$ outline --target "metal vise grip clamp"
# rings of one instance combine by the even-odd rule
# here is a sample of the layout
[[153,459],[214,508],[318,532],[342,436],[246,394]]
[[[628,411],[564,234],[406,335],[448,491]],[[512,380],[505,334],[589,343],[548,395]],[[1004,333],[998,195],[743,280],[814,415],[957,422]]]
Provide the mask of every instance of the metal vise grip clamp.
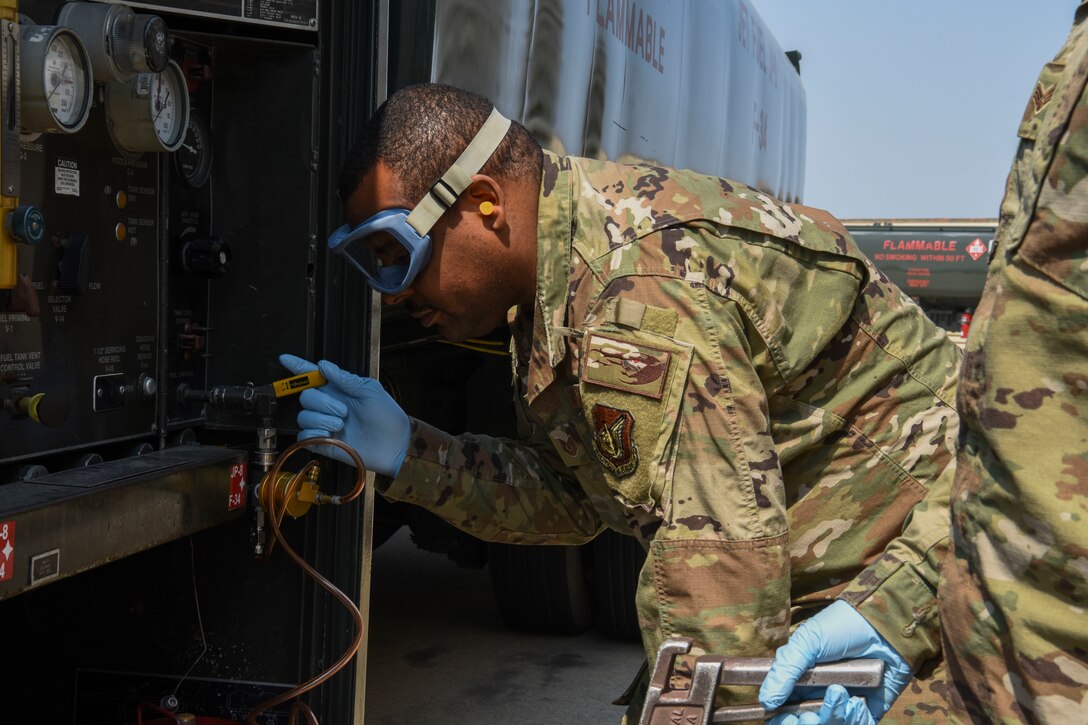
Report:
[[[699,725],[767,719],[775,715],[819,711],[823,701],[814,700],[786,705],[774,711],[767,711],[757,704],[714,708],[715,696],[719,685],[761,685],[773,662],[772,658],[732,658],[706,654],[696,658],[689,689],[671,689],[669,684],[672,677],[676,657],[691,652],[692,640],[688,638],[670,638],[660,646],[649,685],[639,725],[672,725],[676,723]],[[806,671],[798,681],[798,686],[825,686],[837,684],[847,687],[877,687],[882,683],[884,663],[876,659],[855,659],[818,665]]]

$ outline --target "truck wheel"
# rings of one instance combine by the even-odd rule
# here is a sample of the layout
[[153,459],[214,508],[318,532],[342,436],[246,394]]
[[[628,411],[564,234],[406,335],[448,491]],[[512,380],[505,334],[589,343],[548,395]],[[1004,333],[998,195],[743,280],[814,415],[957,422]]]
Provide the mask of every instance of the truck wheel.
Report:
[[581,546],[528,546],[490,543],[488,547],[489,570],[497,605],[504,622],[512,628],[525,631],[565,634],[579,634],[590,628],[595,618],[593,600],[586,583]]
[[635,538],[607,530],[592,542],[594,596],[599,614],[599,628],[605,634],[616,639],[640,641],[641,635],[635,603],[635,594],[639,575],[647,554]]

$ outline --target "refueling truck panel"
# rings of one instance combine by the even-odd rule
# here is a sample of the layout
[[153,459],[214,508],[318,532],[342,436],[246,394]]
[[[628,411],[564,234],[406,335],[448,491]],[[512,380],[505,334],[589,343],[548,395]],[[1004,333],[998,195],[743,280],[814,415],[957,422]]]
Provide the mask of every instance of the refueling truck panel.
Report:
[[[363,280],[328,254],[324,240],[343,221],[335,190],[341,160],[386,92],[427,79],[453,83],[484,93],[553,151],[685,166],[738,179],[790,200],[800,199],[804,151],[804,95],[795,63],[777,45],[751,4],[618,0],[476,1],[167,0],[160,2],[0,0],[0,643],[0,721],[119,725],[175,722],[181,712],[236,721],[336,660],[351,645],[351,617],[274,547],[265,505],[258,506],[254,489],[294,437],[297,401],[271,385],[288,375],[276,362],[280,352],[334,360],[347,369],[380,377],[408,412],[448,430],[508,434],[513,430],[504,332],[474,350],[443,345],[395,307],[381,315]],[[602,597],[627,589],[637,568],[636,554],[607,545],[537,554],[490,548],[440,528],[436,519],[370,498],[345,507],[322,506],[321,495],[351,489],[354,470],[322,460],[319,473],[301,453],[284,468],[310,497],[281,522],[286,540],[364,609],[368,594],[369,543],[407,522],[422,546],[444,551],[461,564],[492,562],[500,605],[518,612],[529,593],[511,587],[501,572],[528,565],[538,587],[568,586],[589,558],[598,574],[619,563],[614,578],[597,576]],[[305,698],[322,723],[362,722],[365,688],[365,654]],[[620,634],[631,627],[630,601],[619,614],[579,605],[593,596],[567,589],[566,625],[544,620],[543,628],[570,631],[608,618]],[[279,703],[261,714],[261,725],[288,722],[291,703]]]
[[964,327],[982,294],[997,226],[996,220],[988,219],[966,220],[846,220],[845,224],[860,248],[889,279],[916,301],[934,322],[947,330],[965,333]]
[[[3,93],[0,97],[0,196],[5,225],[0,246],[0,612],[4,692],[0,721],[126,723],[162,721],[164,710],[244,720],[251,709],[338,656],[350,631],[342,612],[314,593],[286,556],[259,558],[271,542],[257,518],[253,487],[293,435],[294,399],[281,401],[263,387],[288,375],[275,361],[279,352],[341,357],[340,351],[318,348],[319,324],[341,325],[336,295],[323,292],[330,278],[318,243],[340,212],[329,193],[344,146],[342,123],[356,129],[373,108],[378,4],[361,2],[352,14],[317,1],[111,3],[26,0],[11,4],[3,32]],[[357,508],[282,523],[301,551],[359,597],[362,513]],[[309,700],[326,722],[351,721],[355,681],[345,677]],[[369,72],[353,75],[350,91],[332,87],[346,59]],[[277,705],[260,722],[287,722],[288,706]],[[329,466],[327,488],[334,488],[339,474]],[[316,637],[326,627],[346,633]],[[365,314],[358,333],[367,339]]]

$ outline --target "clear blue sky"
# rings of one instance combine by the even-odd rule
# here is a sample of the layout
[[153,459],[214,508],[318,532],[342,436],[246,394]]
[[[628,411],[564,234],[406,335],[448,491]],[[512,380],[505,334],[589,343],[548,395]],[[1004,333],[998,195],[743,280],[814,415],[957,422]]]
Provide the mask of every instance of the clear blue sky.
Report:
[[1055,55],[1070,30],[1077,0],[750,0],[784,50],[799,49],[808,114],[805,204],[825,208],[841,218],[897,217],[995,217],[1016,145],[1016,129],[1040,69]]

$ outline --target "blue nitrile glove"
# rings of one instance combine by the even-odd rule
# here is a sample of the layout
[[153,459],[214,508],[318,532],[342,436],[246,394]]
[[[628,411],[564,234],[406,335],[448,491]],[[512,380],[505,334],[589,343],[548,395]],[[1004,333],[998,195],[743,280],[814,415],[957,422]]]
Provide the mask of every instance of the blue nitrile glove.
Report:
[[[764,709],[774,709],[785,703],[802,672],[815,664],[851,658],[875,658],[883,660],[885,665],[882,687],[858,690],[865,698],[869,717],[858,719],[865,709],[854,706],[838,705],[840,696],[837,692],[832,698],[833,687],[827,691],[819,723],[836,722],[834,711],[838,710],[849,718],[841,721],[851,723],[870,723],[881,717],[911,680],[913,672],[910,666],[872,626],[869,622],[848,603],[838,600],[798,626],[785,645],[777,650],[772,667],[760,689],[759,700]],[[780,716],[773,723],[791,722]]]
[[859,697],[851,697],[845,688],[839,685],[828,686],[820,712],[803,713],[799,715],[783,715],[772,718],[770,725],[874,725],[874,718],[866,706],[865,700]]
[[[285,354],[278,359],[295,376],[318,369],[328,382],[325,386],[305,390],[299,398],[303,408],[297,417],[299,440],[325,436],[340,440],[352,447],[369,470],[392,477],[398,473],[406,453],[410,437],[410,422],[408,417],[377,380],[357,376],[342,370],[331,362],[322,360],[317,365],[296,356]],[[318,446],[314,449],[321,454],[354,465],[347,452],[333,446]]]

